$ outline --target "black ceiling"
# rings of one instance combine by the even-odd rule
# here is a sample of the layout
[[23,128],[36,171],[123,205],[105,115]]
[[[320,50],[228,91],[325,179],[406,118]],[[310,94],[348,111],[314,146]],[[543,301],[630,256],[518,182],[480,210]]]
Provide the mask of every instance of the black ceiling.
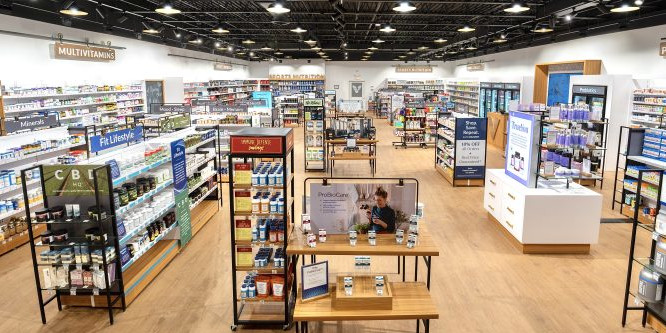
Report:
[[[410,1],[417,9],[408,13],[400,13],[392,10],[398,1],[366,0],[286,0],[286,6],[292,11],[276,16],[265,9],[273,1],[233,0],[219,0],[171,1],[182,13],[167,15],[154,12],[162,0],[77,0],[78,6],[90,14],[82,17],[71,17],[59,13],[64,1],[42,0],[0,0],[0,12],[21,17],[88,30],[102,32],[245,59],[262,61],[271,58],[316,58],[320,56],[302,41],[310,37],[316,40],[331,60],[360,60],[371,45],[378,47],[368,60],[453,60],[629,29],[658,25],[666,22],[666,0],[644,0],[640,10],[628,13],[614,13],[609,10],[623,2],[614,0],[588,1],[560,0],[535,0],[524,2],[531,10],[515,14],[504,12],[513,2],[504,0],[475,1],[471,0],[432,0]],[[554,28],[553,32],[537,33],[532,30],[539,24]],[[230,33],[216,34],[211,30],[219,21]],[[383,24],[389,24],[397,30],[388,34],[379,30]],[[142,33],[147,25],[161,31],[155,35]],[[463,33],[456,30],[466,25],[477,29],[473,32]],[[309,31],[300,34],[289,31],[298,25]],[[508,41],[500,44],[492,41],[502,34]],[[200,38],[203,44],[197,45],[187,42],[194,38]],[[257,43],[250,45],[240,43],[250,38]],[[438,37],[449,41],[441,44],[433,43]],[[386,42],[379,44],[372,43],[378,37]],[[274,50],[268,51],[259,50],[267,45]],[[234,52],[227,51],[228,45],[233,45]],[[256,58],[251,58],[248,49],[254,52]],[[274,54],[277,48],[285,54]],[[245,54],[239,55],[239,51],[245,49]]]

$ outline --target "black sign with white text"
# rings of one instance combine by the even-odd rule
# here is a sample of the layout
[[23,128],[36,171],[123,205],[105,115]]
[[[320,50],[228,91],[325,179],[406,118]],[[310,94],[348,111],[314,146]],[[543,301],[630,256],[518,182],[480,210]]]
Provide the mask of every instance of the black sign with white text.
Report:
[[16,119],[9,119],[5,120],[5,128],[7,133],[9,134],[21,131],[30,130],[40,128],[53,127],[58,125],[58,118],[56,114],[51,114],[47,116],[39,115]]

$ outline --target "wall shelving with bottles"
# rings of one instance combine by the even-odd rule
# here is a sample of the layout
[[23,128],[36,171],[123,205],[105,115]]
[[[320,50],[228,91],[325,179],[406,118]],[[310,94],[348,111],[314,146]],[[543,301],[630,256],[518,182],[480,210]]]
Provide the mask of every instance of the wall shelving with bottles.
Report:
[[482,116],[479,111],[479,82],[475,81],[449,81],[447,84],[447,90],[450,96],[450,100],[454,105],[454,112],[471,115],[472,116]]

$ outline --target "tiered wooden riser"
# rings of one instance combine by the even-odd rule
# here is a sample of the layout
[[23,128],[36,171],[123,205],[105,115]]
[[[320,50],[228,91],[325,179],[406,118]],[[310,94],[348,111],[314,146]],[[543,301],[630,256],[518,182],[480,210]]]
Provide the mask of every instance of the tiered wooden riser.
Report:
[[376,291],[375,275],[357,275],[353,276],[353,292],[351,296],[345,295],[344,280],[345,275],[338,275],[336,281],[336,291],[333,295],[332,302],[332,308],[339,310],[365,310],[371,308],[378,310],[392,310],[393,306],[393,297],[387,275],[383,275],[385,284],[384,288],[383,295],[378,295]]

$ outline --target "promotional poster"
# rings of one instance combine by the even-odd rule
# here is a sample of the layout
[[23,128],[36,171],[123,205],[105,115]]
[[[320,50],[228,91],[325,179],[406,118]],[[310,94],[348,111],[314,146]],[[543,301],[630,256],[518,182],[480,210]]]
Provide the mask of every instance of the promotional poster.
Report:
[[[374,217],[389,225],[388,230],[378,230],[378,232],[408,228],[409,218],[416,212],[417,191],[415,183],[406,183],[402,186],[395,184],[332,184],[324,186],[320,183],[310,185],[310,205],[309,212],[313,230],[324,229],[330,234],[344,234],[351,230],[356,230],[361,233],[365,233],[372,225],[369,220]],[[386,198],[377,194],[375,193],[386,194]]]

